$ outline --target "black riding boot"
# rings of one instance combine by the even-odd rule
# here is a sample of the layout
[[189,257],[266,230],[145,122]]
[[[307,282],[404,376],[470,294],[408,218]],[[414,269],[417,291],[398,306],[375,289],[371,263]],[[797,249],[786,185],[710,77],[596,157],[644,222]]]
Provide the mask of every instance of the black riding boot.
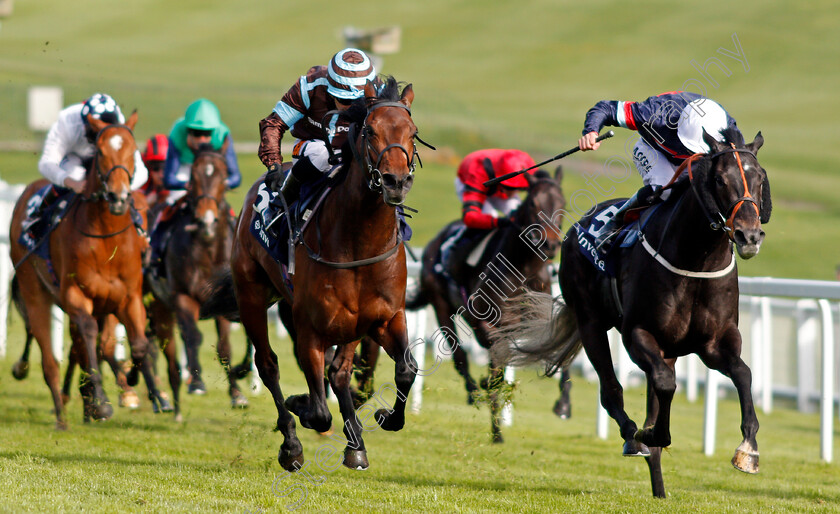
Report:
[[641,188],[632,196],[628,199],[625,203],[602,228],[599,235],[595,241],[596,249],[603,254],[609,247],[608,243],[624,226],[624,219],[625,215],[629,210],[640,207],[652,205],[658,198],[661,190],[661,186],[646,185]]
[[[298,159],[290,170],[279,189],[275,189],[277,183],[276,176],[271,181],[270,176],[275,172],[269,173],[266,177],[266,184],[270,189],[275,190],[281,195],[287,209],[294,202],[299,199],[301,187],[303,183],[314,181],[321,175],[321,171],[311,163],[310,159],[304,156]],[[278,197],[273,203],[278,203],[280,204],[275,216],[266,226],[266,231],[274,237],[277,237],[277,228],[275,225],[283,211],[283,204]]]

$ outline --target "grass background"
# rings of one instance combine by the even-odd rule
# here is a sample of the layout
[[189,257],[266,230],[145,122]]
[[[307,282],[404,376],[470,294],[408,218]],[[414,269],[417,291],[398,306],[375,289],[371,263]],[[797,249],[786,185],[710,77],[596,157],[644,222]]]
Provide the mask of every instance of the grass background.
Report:
[[[541,160],[574,146],[587,109],[600,99],[640,100],[663,91],[702,88],[734,115],[748,140],[760,129],[767,140],[759,158],[771,177],[775,206],[760,257],[739,263],[741,275],[831,279],[840,256],[840,216],[837,131],[840,9],[827,0],[795,4],[779,1],[678,3],[658,1],[618,2],[427,0],[423,2],[201,1],[16,0],[12,17],[0,21],[0,140],[38,144],[44,137],[26,127],[26,91],[32,85],[60,85],[68,105],[101,90],[114,96],[126,111],[139,109],[138,140],[167,131],[191,101],[203,96],[215,101],[238,143],[258,140],[258,122],[308,66],[325,63],[344,44],[340,30],[347,24],[366,29],[400,24],[403,44],[399,54],[385,56],[382,71],[415,85],[413,115],[423,138],[440,148],[437,153],[420,147],[426,166],[420,171],[408,203],[422,211],[412,221],[418,246],[460,212],[451,184],[459,157],[481,146],[520,147]],[[423,413],[410,418],[403,433],[366,435],[372,467],[365,473],[337,470],[310,491],[303,510],[422,511],[834,511],[840,501],[840,471],[818,460],[818,417],[785,410],[759,416],[762,474],[752,477],[735,472],[728,462],[740,439],[738,406],[730,399],[720,406],[718,450],[712,458],[702,456],[702,408],[678,395],[673,416],[674,445],[663,461],[669,501],[652,500],[644,461],[620,458],[620,442],[613,425],[608,442],[594,438],[596,388],[577,378],[574,391],[575,418],[562,423],[548,412],[557,384],[523,371],[514,424],[503,447],[489,445],[487,411],[465,407],[463,390],[448,364],[428,380]],[[248,412],[229,412],[221,374],[213,363],[209,336],[202,351],[211,389],[206,398],[185,397],[185,424],[152,414],[147,403],[138,413],[119,410],[110,423],[83,426],[78,392],[69,406],[71,431],[53,432],[47,392],[38,371],[39,352],[33,352],[33,376],[21,384],[9,378],[10,356],[0,366],[0,510],[65,511],[278,511],[287,503],[272,494],[280,436],[270,432],[275,414],[266,393],[253,398]],[[596,173],[603,188],[620,170],[602,171],[606,159],[623,156],[633,133],[622,131],[598,151],[566,158],[564,190],[580,212],[589,207],[578,191],[591,190],[583,173]],[[0,178],[15,184],[36,179],[37,152],[0,152]],[[276,340],[285,394],[302,393],[305,387],[285,340]],[[239,155],[246,184],[263,172],[255,154]],[[644,391],[635,387],[627,392],[630,415],[640,421]],[[20,355],[22,327],[13,317],[8,355]],[[325,440],[301,428],[300,434],[309,459]],[[717,52],[720,47],[733,51],[735,33],[750,68]],[[627,195],[641,184],[634,170],[629,179],[616,185],[615,195]],[[728,70],[708,66],[713,82],[695,69],[716,56]],[[231,193],[231,204],[240,205],[244,187]],[[390,366],[383,364],[378,382],[391,376]],[[242,352],[242,333],[234,334],[235,348]],[[110,398],[117,396],[108,377]]]

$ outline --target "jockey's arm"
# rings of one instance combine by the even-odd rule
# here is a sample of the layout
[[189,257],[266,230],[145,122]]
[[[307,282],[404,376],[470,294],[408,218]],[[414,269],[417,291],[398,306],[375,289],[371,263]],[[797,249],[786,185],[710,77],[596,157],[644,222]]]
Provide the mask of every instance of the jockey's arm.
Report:
[[62,132],[63,128],[59,126],[60,121],[53,124],[46,137],[41,157],[39,158],[38,169],[42,175],[54,184],[67,187],[64,183],[64,179],[68,177],[69,173],[60,166],[61,162],[65,157],[69,149],[66,139]]
[[139,190],[148,180],[149,176],[148,171],[142,159],[140,151],[136,149],[134,156],[134,174],[131,183],[131,190]]
[[189,167],[185,163],[184,167],[187,167],[187,180],[181,180],[179,176],[183,174],[181,171],[182,166],[180,160],[180,153],[174,144],[170,143],[164,168],[163,180],[165,188],[171,190],[180,190],[186,188],[186,183],[189,177]]
[[227,187],[232,190],[241,184],[241,174],[239,169],[237,157],[234,149],[234,145],[232,135],[228,134],[227,139],[227,148],[225,158],[228,169]]
[[258,154],[261,161],[267,168],[274,164],[282,164],[283,158],[280,145],[283,136],[288,127],[276,112],[272,112],[269,116],[260,121],[260,144]]
[[462,218],[464,223],[468,228],[483,229],[491,229],[498,227],[498,220],[493,216],[482,211],[483,206],[487,198],[486,194],[476,190],[472,190],[468,188],[464,193],[463,197]]

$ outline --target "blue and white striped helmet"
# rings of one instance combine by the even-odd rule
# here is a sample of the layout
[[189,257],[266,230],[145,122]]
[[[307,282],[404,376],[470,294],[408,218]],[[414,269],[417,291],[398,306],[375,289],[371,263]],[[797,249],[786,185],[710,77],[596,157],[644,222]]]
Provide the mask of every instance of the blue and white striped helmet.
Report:
[[373,81],[376,76],[376,71],[371,60],[363,51],[353,48],[346,48],[337,53],[331,60],[328,69],[328,92],[334,97],[346,100],[353,100],[363,96],[365,85],[369,80]]

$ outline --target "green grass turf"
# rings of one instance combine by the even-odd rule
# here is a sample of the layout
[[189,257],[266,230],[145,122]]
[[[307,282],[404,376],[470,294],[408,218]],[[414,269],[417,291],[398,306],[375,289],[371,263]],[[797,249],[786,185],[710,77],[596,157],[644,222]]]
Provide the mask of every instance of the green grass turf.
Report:
[[[181,512],[225,511],[278,512],[299,501],[302,512],[567,512],[775,512],[833,511],[840,499],[837,465],[819,461],[819,416],[780,409],[760,416],[761,473],[753,477],[734,470],[728,461],[740,440],[738,403],[731,397],[720,402],[716,453],[709,458],[702,454],[703,402],[689,404],[681,393],[676,396],[672,418],[673,445],[663,456],[664,478],[669,497],[665,502],[651,498],[647,468],[643,460],[623,458],[616,426],[611,422],[607,441],[595,437],[596,387],[576,375],[573,379],[573,418],[561,422],[549,410],[557,395],[557,381],[538,377],[534,370],[519,371],[513,426],[504,430],[506,441],[502,446],[489,443],[489,411],[467,406],[464,387],[448,361],[426,379],[422,413],[408,416],[405,429],[395,434],[376,430],[364,434],[371,466],[368,471],[326,470],[334,461],[316,452],[343,445],[297,426],[314,485],[300,475],[286,476],[275,460],[282,436],[271,431],[276,415],[269,393],[249,394],[250,409],[230,411],[223,374],[214,357],[211,324],[204,322],[203,366],[209,390],[205,397],[183,396],[184,424],[175,424],[170,415],[154,415],[147,400],[137,412],[118,408],[112,421],[83,425],[80,398],[75,388],[68,406],[69,431],[55,432],[49,396],[39,372],[40,352],[34,349],[31,376],[24,382],[14,381],[7,370],[22,348],[20,320],[14,318],[8,356],[0,368],[0,503],[6,511],[124,511]],[[288,340],[271,337],[280,362],[281,385],[286,395],[305,392],[305,380],[295,365]],[[628,413],[640,423],[643,416],[644,389],[632,386],[625,391]],[[392,381],[393,365],[384,355],[377,373],[377,385]],[[110,371],[104,372],[108,397],[115,402],[118,395]],[[241,330],[232,333],[236,359],[245,346]],[[331,403],[335,427],[340,426],[337,405]],[[485,371],[473,365],[476,376]]]

